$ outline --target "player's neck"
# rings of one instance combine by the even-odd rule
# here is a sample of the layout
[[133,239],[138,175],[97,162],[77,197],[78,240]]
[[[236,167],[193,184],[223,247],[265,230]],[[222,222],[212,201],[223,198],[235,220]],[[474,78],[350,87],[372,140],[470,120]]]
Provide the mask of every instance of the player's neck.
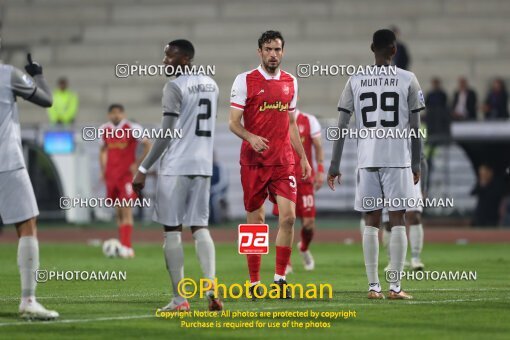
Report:
[[384,57],[376,56],[375,59],[375,65],[378,66],[390,66],[391,64],[391,57],[388,58]]
[[272,76],[276,76],[279,72],[280,71],[279,67],[275,69],[272,72],[266,68],[263,64],[261,64],[261,68],[269,75]]

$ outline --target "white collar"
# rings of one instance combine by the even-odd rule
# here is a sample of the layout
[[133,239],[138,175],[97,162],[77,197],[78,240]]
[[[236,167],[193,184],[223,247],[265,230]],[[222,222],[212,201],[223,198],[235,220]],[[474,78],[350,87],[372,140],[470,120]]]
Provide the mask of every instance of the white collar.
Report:
[[267,80],[278,80],[280,79],[281,71],[278,67],[278,69],[277,74],[273,76],[273,75],[268,74],[260,64],[257,69],[264,77]]

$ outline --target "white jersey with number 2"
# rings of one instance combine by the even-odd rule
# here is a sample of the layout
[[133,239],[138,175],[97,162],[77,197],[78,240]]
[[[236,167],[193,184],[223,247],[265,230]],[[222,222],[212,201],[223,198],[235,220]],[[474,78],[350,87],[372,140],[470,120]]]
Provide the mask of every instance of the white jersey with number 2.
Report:
[[213,150],[213,145],[219,88],[213,79],[204,75],[182,75],[166,84],[163,90],[163,97],[162,101],[163,115],[178,117],[175,128],[182,129],[182,138],[173,138],[161,159],[159,173],[163,175],[193,175],[212,176]]

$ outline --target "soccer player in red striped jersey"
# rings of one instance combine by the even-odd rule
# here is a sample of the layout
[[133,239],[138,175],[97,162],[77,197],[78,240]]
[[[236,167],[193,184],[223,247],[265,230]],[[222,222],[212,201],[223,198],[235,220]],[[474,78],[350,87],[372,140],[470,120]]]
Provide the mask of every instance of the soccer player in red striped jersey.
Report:
[[[297,78],[279,68],[284,52],[284,39],[279,31],[265,31],[258,41],[258,53],[262,63],[258,68],[238,75],[233,84],[231,95],[230,126],[231,131],[244,140],[241,149],[241,179],[244,195],[244,202],[248,224],[263,224],[265,220],[264,203],[269,194],[270,200],[279,206],[279,226],[276,241],[276,259],[274,281],[280,288],[280,297],[291,297],[286,285],[285,271],[291,256],[295,218],[295,208],[297,185],[293,164],[299,163],[303,179],[311,176],[311,168],[301,142],[295,120],[295,109],[297,101]],[[259,293],[261,254],[249,254],[247,258],[251,284],[250,290],[254,299],[253,289],[257,289]],[[294,159],[293,149],[297,152],[298,158]]]
[[[317,165],[317,172],[312,166],[312,175],[305,179],[301,179],[301,169],[298,163],[295,167],[295,173],[297,180],[296,216],[300,218],[302,223],[301,234],[301,239],[298,246],[305,270],[310,271],[314,269],[315,265],[314,259],[309,249],[309,246],[314,236],[316,211],[315,206],[315,197],[314,192],[320,189],[324,182],[323,152],[321,138],[321,127],[316,117],[310,114],[300,111],[296,109],[296,123],[299,131],[302,144],[308,159],[311,160],[314,154]],[[293,272],[290,262],[286,269],[286,274]],[[274,205],[273,214],[277,215],[279,214],[277,205]],[[295,152],[294,154],[295,158],[299,157]]]
[[[108,110],[108,117],[109,121],[100,127],[103,131],[108,131],[103,136],[101,141],[100,158],[100,162],[102,177],[106,185],[107,197],[113,199],[128,200],[138,198],[132,187],[132,179],[137,170],[138,166],[150,149],[151,145],[150,141],[146,139],[137,140],[131,131],[143,129],[140,125],[127,120],[124,108],[121,104],[111,104]],[[116,207],[116,217],[119,233],[119,240],[123,246],[123,250],[120,255],[125,258],[135,257],[131,242],[133,226],[133,215],[131,206]],[[136,159],[136,150],[139,143],[143,144],[143,153],[139,159]],[[119,129],[125,130],[123,132],[115,131]]]

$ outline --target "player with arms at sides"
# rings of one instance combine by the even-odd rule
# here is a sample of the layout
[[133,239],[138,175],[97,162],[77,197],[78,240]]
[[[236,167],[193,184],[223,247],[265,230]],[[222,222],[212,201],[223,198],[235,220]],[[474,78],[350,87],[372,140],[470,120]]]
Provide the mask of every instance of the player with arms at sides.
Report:
[[[424,241],[424,234],[422,222],[422,217],[423,207],[419,206],[415,206],[406,210],[405,217],[406,226],[409,228],[409,245],[411,252],[411,260],[409,264],[406,260],[405,262],[405,266],[410,266],[411,269],[415,271],[422,271],[425,266],[421,259],[421,255]],[[422,151],[421,160],[421,174],[420,179],[417,184],[414,185],[413,193],[416,200],[420,200],[427,196],[425,191],[427,175],[428,175],[428,165],[423,153]],[[383,246],[387,249],[387,253],[389,261],[388,265],[384,269],[385,272],[391,269],[391,254],[389,250],[389,244],[391,236],[391,231],[387,209],[383,209],[382,218],[383,235],[382,240]]]
[[[149,151],[151,145],[149,140],[145,138],[138,140],[133,134],[133,130],[138,130],[140,136],[142,131],[142,126],[127,120],[123,105],[119,104],[111,104],[108,109],[108,122],[102,125],[100,129],[105,132],[101,140],[100,159],[101,174],[106,186],[106,194],[108,198],[125,202],[138,198],[133,190],[131,182],[136,171],[142,160]],[[134,251],[132,245],[133,215],[132,207],[128,206],[116,207],[116,217],[119,234],[119,239],[123,247],[119,255],[124,258],[130,258],[134,257]],[[136,150],[140,142],[143,147],[143,152],[137,161],[136,157]]]
[[39,246],[36,233],[37,226],[36,217],[39,213],[35,195],[26,167],[22,149],[18,110],[16,100],[20,97],[42,107],[47,108],[52,106],[52,96],[51,91],[42,74],[42,67],[32,61],[30,54],[27,55],[28,65],[24,68],[31,78],[15,67],[5,64],[0,64],[0,157],[1,161],[0,166],[0,215],[4,224],[14,224],[19,238],[17,258],[21,282],[21,302],[19,306],[19,313],[22,318],[49,320],[58,318],[59,314],[55,311],[48,310],[37,301],[35,296],[36,282],[36,272],[39,267]]
[[[317,172],[312,168],[312,176],[302,180],[301,167],[299,163],[295,163],[295,176],[297,180],[296,217],[300,217],[302,225],[301,232],[301,240],[297,245],[303,261],[304,269],[311,272],[315,267],[315,261],[309,249],[309,246],[314,236],[316,211],[315,206],[315,199],[314,192],[318,190],[322,187],[324,181],[323,152],[321,137],[321,127],[316,117],[308,113],[296,109],[296,122],[304,150],[308,159],[311,160],[314,153],[317,166]],[[286,269],[286,274],[292,273],[292,267],[290,261]],[[273,215],[278,215],[278,208],[275,203],[273,210]],[[294,158],[298,159],[299,155],[294,151]]]
[[[409,245],[411,252],[411,262],[405,261],[404,267],[410,266],[411,270],[419,271],[423,270],[425,266],[421,260],[421,256],[424,240],[424,234],[422,222],[422,217],[423,207],[419,206],[406,209],[405,217],[405,221],[409,231]],[[415,199],[420,200],[426,196],[426,182],[428,174],[428,165],[423,150],[423,144],[422,142],[421,165],[421,173],[419,182],[415,184],[413,190]],[[388,260],[388,264],[384,269],[385,272],[391,269],[390,263],[391,261],[391,256],[389,248],[389,244],[391,236],[391,228],[389,222],[388,210],[385,207],[382,211],[382,217],[381,226],[383,231],[382,238],[382,245],[386,248]],[[363,213],[360,223],[361,236],[363,235],[365,226],[365,217]]]
[[[420,178],[420,164],[421,144],[418,134],[420,121],[419,112],[424,109],[424,98],[418,82],[413,73],[397,68],[396,76],[388,68],[396,51],[396,38],[393,32],[385,28],[374,33],[371,49],[374,53],[375,61],[379,71],[377,76],[359,74],[350,77],[340,98],[338,106],[339,114],[338,124],[340,129],[347,128],[352,113],[354,111],[357,129],[393,129],[395,137],[398,131],[413,131],[416,137],[406,138],[372,138],[358,139],[358,164],[356,178],[356,187],[355,210],[366,213],[366,224],[363,235],[363,250],[369,287],[368,299],[383,299],[378,274],[379,241],[378,236],[383,203],[374,201],[383,198],[391,201],[398,200],[404,204],[397,206],[388,206],[391,235],[389,245],[391,257],[390,269],[399,273],[403,270],[407,247],[407,240],[404,216],[407,200],[414,197],[413,188]],[[340,162],[345,139],[341,138],[334,143],[333,156],[328,173],[328,185],[334,191],[336,178],[340,184]],[[390,283],[388,299],[412,299],[401,288],[401,283],[398,279]]]
[[[167,82],[163,90],[162,106],[163,110],[162,130],[171,131],[182,130],[182,138],[171,138],[173,134],[166,134],[168,138],[157,139],[139,168],[133,182],[134,189],[138,194],[144,188],[147,170],[161,157],[158,176],[153,220],[163,225],[165,234],[164,253],[167,268],[173,285],[174,297],[169,304],[163,307],[162,311],[186,311],[191,309],[187,299],[181,296],[178,289],[179,282],[184,278],[184,258],[181,234],[183,225],[191,227],[197,254],[204,277],[212,282],[215,278],[215,247],[208,228],[210,187],[213,165],[213,147],[219,90],[214,80],[206,75],[185,73],[167,74],[176,78]],[[194,56],[194,48],[191,42],[182,39],[172,41],[165,47],[163,63],[178,69],[185,70],[191,68],[191,62]],[[211,288],[206,294],[209,301],[209,310],[222,310],[223,304]]]
[[[279,31],[265,31],[258,40],[258,53],[262,64],[258,68],[238,75],[234,82],[231,93],[231,104],[229,124],[231,131],[243,140],[240,154],[241,178],[244,195],[244,203],[247,214],[247,224],[265,224],[264,202],[268,195],[271,201],[279,206],[279,225],[276,240],[276,260],[274,282],[278,285],[280,298],[291,298],[286,282],[285,271],[291,257],[295,218],[295,208],[297,185],[294,169],[295,162],[299,162],[303,180],[311,176],[311,169],[301,142],[295,119],[295,113],[298,91],[296,78],[279,68],[284,54],[284,39]],[[260,283],[261,254],[248,254],[247,259],[251,285],[250,289],[251,297],[255,299],[254,288],[259,294],[262,288],[256,285]],[[294,159],[293,148],[300,159]],[[242,118],[245,125],[241,124]]]

